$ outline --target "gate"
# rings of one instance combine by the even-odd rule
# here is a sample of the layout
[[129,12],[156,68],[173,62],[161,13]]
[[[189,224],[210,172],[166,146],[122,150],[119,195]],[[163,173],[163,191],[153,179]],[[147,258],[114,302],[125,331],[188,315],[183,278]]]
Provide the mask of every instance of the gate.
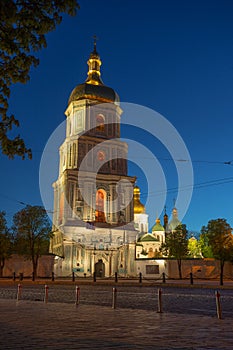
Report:
[[96,277],[105,277],[105,265],[102,260],[102,259],[98,261],[95,265],[95,271]]

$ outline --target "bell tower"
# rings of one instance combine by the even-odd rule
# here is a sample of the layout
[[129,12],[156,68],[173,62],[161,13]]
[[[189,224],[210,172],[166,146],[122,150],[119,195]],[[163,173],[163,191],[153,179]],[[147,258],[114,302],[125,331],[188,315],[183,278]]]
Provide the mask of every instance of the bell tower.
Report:
[[[134,242],[137,233],[134,229],[134,206],[133,197],[135,177],[128,176],[127,161],[128,147],[127,143],[120,140],[120,123],[122,111],[120,107],[119,98],[116,92],[101,81],[101,60],[96,48],[96,41],[94,41],[94,48],[88,60],[88,71],[85,83],[77,85],[71,93],[65,113],[66,117],[66,137],[59,150],[60,159],[58,180],[53,184],[54,190],[54,212],[53,223],[55,232],[50,245],[50,251],[66,260],[62,270],[75,270],[77,263],[85,274],[92,273],[97,262],[92,256],[92,252],[98,252],[99,260],[108,260],[105,270],[107,274],[117,269],[117,248],[123,244]],[[86,258],[77,260],[80,245],[84,251]],[[107,259],[110,250],[115,258]]]

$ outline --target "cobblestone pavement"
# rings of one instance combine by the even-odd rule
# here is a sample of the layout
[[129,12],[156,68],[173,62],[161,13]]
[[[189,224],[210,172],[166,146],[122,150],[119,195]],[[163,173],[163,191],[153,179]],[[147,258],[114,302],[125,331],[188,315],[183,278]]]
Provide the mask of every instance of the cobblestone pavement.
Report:
[[[202,316],[216,316],[216,304],[215,289],[209,288],[188,288],[173,286],[167,287],[162,285],[162,302],[164,312],[180,314],[198,314]],[[117,306],[120,308],[137,309],[139,313],[141,310],[157,310],[158,298],[158,287],[140,286],[137,285],[132,286],[122,285],[117,286]],[[112,302],[112,286],[94,284],[92,285],[80,285],[80,304],[87,305],[111,306]],[[48,287],[48,302],[74,303],[75,299],[75,295],[76,285],[54,285],[50,284]],[[45,293],[45,286],[36,284],[21,284],[21,299],[24,301],[43,301]],[[229,318],[233,318],[233,289],[225,289],[220,291],[223,316]],[[17,289],[17,284],[13,285],[0,285],[0,299],[16,299]]]
[[228,318],[220,320],[216,317],[193,315],[177,315],[169,313],[158,313],[153,310],[143,310],[123,308],[112,309],[112,307],[91,305],[79,305],[59,303],[44,303],[40,301],[30,301],[0,300],[1,317],[0,322],[0,350],[27,350],[31,349],[40,350],[44,349],[57,350],[62,349],[66,350],[71,349],[86,350],[102,349],[106,350],[115,349],[136,350],[143,349],[173,350],[177,349],[188,350],[228,350],[232,349],[233,339],[233,320]]
[[215,292],[219,287],[210,288],[206,286],[185,287],[181,285],[171,286],[162,285],[162,301],[163,313],[157,313],[157,293],[160,286],[128,285],[117,285],[117,309],[112,309],[112,285],[91,284],[85,285],[80,284],[80,305],[76,308],[74,304],[75,298],[76,283],[68,284],[48,284],[49,292],[47,304],[43,302],[45,289],[43,282],[38,284],[23,281],[21,285],[22,291],[20,301],[16,301],[18,283],[10,281],[2,281],[0,285],[0,308],[1,312],[0,323],[0,349],[34,349],[38,350],[47,349],[133,349],[156,349],[167,350],[184,349],[188,350],[195,349],[199,350],[210,349],[216,350],[221,349],[232,349],[233,339],[233,289],[229,288],[220,290],[223,319],[219,320],[216,315]]

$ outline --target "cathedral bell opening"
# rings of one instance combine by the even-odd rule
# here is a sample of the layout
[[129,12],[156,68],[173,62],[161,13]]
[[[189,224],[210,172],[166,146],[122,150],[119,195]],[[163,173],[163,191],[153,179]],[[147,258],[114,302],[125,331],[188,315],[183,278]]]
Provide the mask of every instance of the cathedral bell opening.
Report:
[[106,222],[105,217],[105,201],[106,195],[105,191],[101,190],[98,190],[96,193],[96,203],[95,220],[97,222],[102,222],[102,223]]

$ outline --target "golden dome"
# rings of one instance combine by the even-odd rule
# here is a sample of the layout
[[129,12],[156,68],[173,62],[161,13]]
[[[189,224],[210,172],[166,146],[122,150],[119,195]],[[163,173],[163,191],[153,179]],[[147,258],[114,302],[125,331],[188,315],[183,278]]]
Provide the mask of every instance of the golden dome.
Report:
[[97,100],[101,102],[114,103],[119,104],[119,97],[117,93],[111,88],[105,85],[101,79],[101,74],[100,67],[102,62],[99,55],[96,50],[96,42],[94,42],[94,49],[91,53],[87,63],[88,63],[88,76],[85,83],[77,85],[73,90],[70,96],[68,104],[74,101],[85,99]]
[[145,209],[144,205],[140,202],[140,190],[138,186],[135,186],[134,191],[134,214],[143,214],[145,213]]

